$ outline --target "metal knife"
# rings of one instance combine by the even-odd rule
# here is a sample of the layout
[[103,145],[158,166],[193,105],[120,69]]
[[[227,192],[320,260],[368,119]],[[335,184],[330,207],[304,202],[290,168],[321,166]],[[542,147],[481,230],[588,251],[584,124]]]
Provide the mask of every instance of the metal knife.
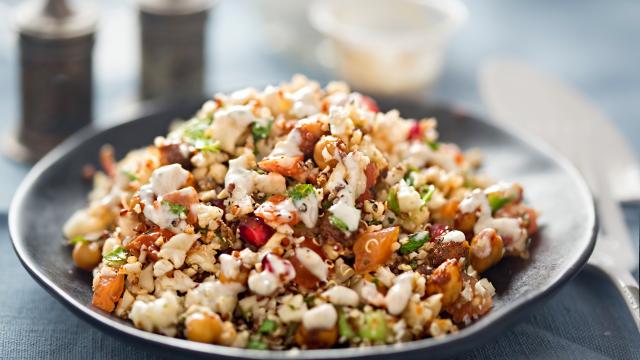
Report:
[[616,200],[630,202],[640,202],[640,165],[622,136],[613,126],[606,117],[576,92],[557,80],[523,63],[513,60],[493,60],[482,67],[479,80],[481,94],[493,119],[514,125],[547,142],[572,161],[581,172],[595,195],[602,228],[593,254],[588,263],[601,270],[610,277],[622,295],[640,331],[640,315],[638,283],[630,273],[639,263],[624,218],[622,210]]

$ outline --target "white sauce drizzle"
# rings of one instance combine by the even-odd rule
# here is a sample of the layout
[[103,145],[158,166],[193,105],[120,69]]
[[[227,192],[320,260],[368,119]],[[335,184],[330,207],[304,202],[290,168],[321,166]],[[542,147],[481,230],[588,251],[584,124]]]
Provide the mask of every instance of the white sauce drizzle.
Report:
[[207,132],[212,139],[219,141],[221,149],[227,152],[232,153],[235,147],[235,144],[238,139],[245,131],[248,125],[254,122],[255,118],[253,114],[251,105],[234,105],[229,107],[218,110],[215,114],[214,120]]
[[221,265],[221,271],[225,278],[230,279],[236,279],[240,273],[240,268],[242,264],[241,260],[231,255],[227,254],[223,254],[219,256],[219,260]]
[[394,284],[388,291],[385,297],[385,302],[388,312],[393,315],[399,315],[404,311],[412,294],[414,273],[412,272],[406,272],[396,277]]
[[250,155],[245,154],[235,159],[229,161],[229,168],[225,178],[225,185],[228,189],[232,183],[234,186],[231,196],[232,202],[238,206],[240,215],[249,213],[253,211],[253,200],[250,196],[254,189],[254,171],[249,170],[251,159]]
[[310,330],[321,330],[330,329],[334,327],[337,321],[337,312],[332,304],[322,304],[305,312],[302,319],[302,323],[305,329]]
[[452,242],[457,243],[461,243],[465,241],[466,239],[465,234],[460,231],[456,230],[452,230],[445,233],[445,234],[442,239],[442,242],[445,243]]
[[358,305],[359,301],[359,297],[357,293],[353,290],[347,287],[338,285],[331,288],[322,293],[322,297],[326,298],[330,302],[336,305],[343,306],[350,306],[354,307]]
[[322,281],[326,281],[328,274],[328,266],[320,256],[314,251],[308,248],[304,247],[300,247],[295,249],[295,255],[302,265],[306,268],[317,278]]

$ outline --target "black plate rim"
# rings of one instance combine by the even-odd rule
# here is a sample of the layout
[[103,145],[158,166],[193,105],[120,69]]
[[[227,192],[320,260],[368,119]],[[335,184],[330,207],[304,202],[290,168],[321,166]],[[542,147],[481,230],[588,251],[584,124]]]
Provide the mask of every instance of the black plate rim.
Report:
[[14,250],[23,266],[36,282],[67,308],[84,320],[113,335],[127,336],[126,339],[139,340],[149,345],[169,350],[179,350],[193,355],[206,356],[215,355],[228,358],[273,359],[293,358],[304,359],[328,359],[380,357],[389,355],[412,354],[423,351],[429,351],[435,356],[449,355],[461,352],[495,337],[511,324],[515,322],[531,309],[548,299],[583,268],[594,249],[598,225],[593,196],[578,170],[565,158],[541,140],[524,134],[511,125],[491,123],[479,116],[473,116],[475,121],[480,121],[491,127],[497,128],[547,157],[568,173],[577,186],[577,190],[584,202],[590,204],[588,211],[589,215],[587,221],[591,230],[590,238],[575,262],[568,267],[567,271],[553,279],[546,288],[530,294],[491,312],[478,321],[457,333],[448,335],[442,338],[431,338],[393,345],[382,345],[365,348],[347,348],[341,349],[268,351],[234,348],[216,345],[199,343],[148,332],[115,321],[109,315],[101,314],[88,306],[77,301],[58,286],[39,270],[38,266],[32,261],[19,236],[19,211],[29,190],[43,172],[79,145],[102,132],[126,125],[130,121],[137,121],[150,115],[171,109],[175,104],[156,102],[149,102],[134,107],[109,126],[101,128],[90,126],[73,135],[50,152],[31,169],[19,186],[11,202],[8,219],[10,236]]

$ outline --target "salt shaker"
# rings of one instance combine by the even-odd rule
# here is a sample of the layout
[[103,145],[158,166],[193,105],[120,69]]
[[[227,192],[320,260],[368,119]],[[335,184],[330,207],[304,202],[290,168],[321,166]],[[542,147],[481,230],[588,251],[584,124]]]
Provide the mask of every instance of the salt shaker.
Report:
[[214,0],[139,0],[139,15],[141,27],[141,47],[142,45],[140,95],[142,99],[160,98],[173,100],[198,98],[202,96],[204,88],[204,60],[205,28],[209,10],[215,4]]
[[10,157],[20,161],[33,161],[38,159],[60,142],[74,132],[92,121],[92,54],[97,16],[93,9],[85,7],[73,9],[63,0],[49,0],[45,2],[39,1],[30,1],[19,8],[16,15],[16,21],[19,37],[21,85],[21,118],[16,137],[11,139],[8,149]]

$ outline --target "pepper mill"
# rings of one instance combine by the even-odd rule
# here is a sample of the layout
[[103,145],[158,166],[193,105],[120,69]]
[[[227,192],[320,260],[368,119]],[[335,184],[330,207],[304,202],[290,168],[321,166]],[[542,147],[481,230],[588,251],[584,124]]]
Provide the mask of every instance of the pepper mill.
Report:
[[35,161],[71,134],[92,121],[92,52],[97,19],[96,12],[88,8],[71,9],[64,0],[49,0],[45,2],[39,1],[30,1],[19,8],[16,15],[16,22],[19,35],[19,44],[21,83],[21,119],[16,136],[11,138],[7,149],[10,156],[17,161]]
[[143,99],[161,98],[174,100],[200,98],[204,90],[204,61],[205,27],[209,10],[215,2],[211,0],[139,0],[139,15],[141,27],[141,47],[142,45],[140,96]]

